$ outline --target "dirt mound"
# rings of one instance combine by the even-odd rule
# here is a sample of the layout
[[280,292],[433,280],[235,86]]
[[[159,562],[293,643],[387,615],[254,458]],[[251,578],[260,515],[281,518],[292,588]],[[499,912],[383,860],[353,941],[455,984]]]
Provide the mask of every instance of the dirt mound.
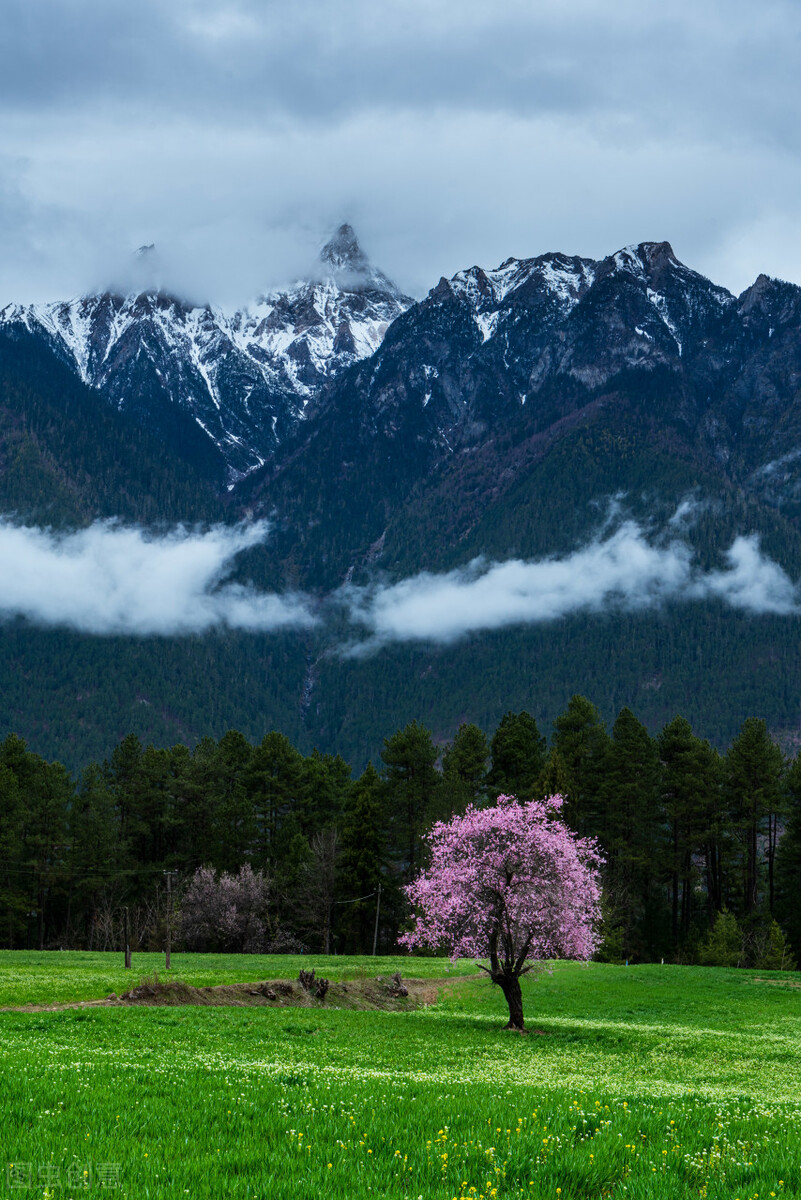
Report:
[[306,982],[277,980],[238,984],[194,987],[179,980],[145,980],[119,997],[109,997],[105,1003],[112,1005],[142,1005],[147,1006],[170,1005],[294,1007],[374,1008],[403,1010],[437,1002],[436,981],[383,979],[328,982],[321,996],[317,979],[309,985],[308,976]]
[[312,973],[306,973],[306,982],[279,980],[197,987],[178,979],[151,977],[141,979],[139,983],[120,995],[112,993],[104,999],[58,1004],[11,1006],[0,1011],[42,1012],[91,1007],[175,1006],[294,1007],[322,1007],[360,1009],[407,1010],[436,1003],[439,990],[451,981],[441,980],[402,979],[398,976],[336,982],[322,981],[326,986],[320,998],[319,982]]

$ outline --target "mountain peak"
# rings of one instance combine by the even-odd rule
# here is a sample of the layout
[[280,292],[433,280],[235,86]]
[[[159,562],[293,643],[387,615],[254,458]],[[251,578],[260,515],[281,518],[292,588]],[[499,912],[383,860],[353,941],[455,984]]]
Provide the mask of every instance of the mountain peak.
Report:
[[342,223],[320,252],[320,260],[336,270],[345,271],[366,272],[369,268],[369,262],[360,245],[356,234],[352,226],[347,223]]
[[392,281],[372,264],[363,250],[352,226],[343,222],[319,252],[319,262],[323,269],[317,273],[324,280],[332,280],[338,289],[345,293],[359,294],[371,291],[383,294],[394,303],[399,302],[405,309],[413,301],[401,292]]
[[636,276],[648,275],[668,269],[681,267],[669,242],[665,241],[659,242],[648,241],[626,246],[604,261],[611,267]]
[[656,242],[647,241],[639,244],[637,249],[642,259],[651,266],[667,262],[677,266],[678,261],[671,245],[668,241]]
[[131,266],[120,290],[131,295],[157,295],[161,290],[163,282],[163,260],[154,243],[140,245],[133,253]]

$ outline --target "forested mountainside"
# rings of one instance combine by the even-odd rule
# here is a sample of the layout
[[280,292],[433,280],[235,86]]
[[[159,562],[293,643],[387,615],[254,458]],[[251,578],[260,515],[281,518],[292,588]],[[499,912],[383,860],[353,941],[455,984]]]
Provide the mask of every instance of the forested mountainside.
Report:
[[116,518],[148,525],[163,522],[217,521],[225,518],[226,504],[198,471],[174,455],[160,437],[109,407],[100,395],[82,383],[54,353],[43,349],[36,339],[24,329],[13,329],[0,338],[0,511],[31,524],[77,527],[97,518]]
[[[4,626],[0,724],[29,738],[33,749],[76,766],[103,754],[131,729],[157,744],[221,735],[234,726],[256,740],[269,728],[282,729],[306,752],[316,745],[361,765],[380,750],[383,731],[420,717],[444,742],[466,718],[490,729],[508,709],[527,709],[545,724],[576,690],[590,696],[607,720],[629,703],[654,731],[679,711],[723,747],[747,716],[760,716],[790,744],[799,729],[799,610],[792,584],[801,570],[801,288],[762,276],[738,298],[681,264],[667,243],[644,243],[597,261],[554,254],[459,272],[413,304],[370,264],[347,226],[323,250],[319,277],[239,313],[241,336],[198,338],[218,317],[156,293],[92,299],[36,312],[9,306],[0,322],[0,493],[3,511],[16,522],[68,529],[111,516],[157,529],[268,519],[269,535],[237,558],[234,579],[271,592],[298,588],[316,608],[317,624],[281,633],[245,633],[228,628],[170,637],[100,637],[67,629],[41,629],[21,616]],[[397,586],[420,587],[421,571],[467,583],[510,561],[529,566],[563,560],[575,587],[586,579],[586,598],[489,624],[473,613],[444,637],[426,621],[377,637],[358,622]],[[687,585],[665,591],[659,576],[632,583],[626,566],[644,554],[684,565]],[[615,554],[616,583],[604,584],[590,550],[605,563]]]

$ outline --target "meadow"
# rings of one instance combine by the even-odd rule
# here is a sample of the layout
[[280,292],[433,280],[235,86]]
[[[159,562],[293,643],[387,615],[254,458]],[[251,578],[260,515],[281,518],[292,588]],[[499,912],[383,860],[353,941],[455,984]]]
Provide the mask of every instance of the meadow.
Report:
[[[553,972],[524,982],[528,1037],[506,1033],[504,997],[466,961],[453,966],[443,959],[313,959],[316,969],[333,980],[394,972],[439,981],[437,1004],[407,1012],[336,1010],[327,1005],[302,1008],[90,1008],[0,1013],[0,1108],[6,1193],[49,1198],[105,1193],[134,1198],[226,1197],[438,1200],[522,1197],[581,1200],[609,1197],[734,1200],[801,1195],[801,976],[703,968],[553,964]],[[0,1006],[87,1000],[123,990],[162,965],[162,956],[135,955],[133,971],[124,972],[118,955],[0,952]],[[197,985],[296,977],[306,958],[174,955],[172,976]]]

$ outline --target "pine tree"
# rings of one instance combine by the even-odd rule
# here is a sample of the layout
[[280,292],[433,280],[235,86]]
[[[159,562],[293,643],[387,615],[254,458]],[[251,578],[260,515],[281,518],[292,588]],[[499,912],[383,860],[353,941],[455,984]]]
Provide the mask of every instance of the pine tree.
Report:
[[557,794],[567,798],[569,782],[567,771],[559,753],[556,748],[552,748],[549,753],[536,788],[537,795],[542,798]]
[[796,966],[788,939],[775,919],[771,919],[764,933],[759,955],[753,965],[759,970],[795,970]]
[[674,950],[678,951],[689,932],[693,912],[692,900],[697,879],[693,856],[702,849],[707,835],[710,804],[719,785],[718,760],[709,743],[696,737],[685,717],[677,716],[663,729],[658,739],[658,748],[662,769],[662,790],[661,801],[669,836],[664,865],[671,900],[671,933]]
[[486,736],[480,728],[474,724],[463,723],[459,728],[452,743],[444,751],[442,762],[441,799],[442,817],[449,817],[455,813],[463,813],[468,804],[481,805],[486,798],[487,762],[490,750]]
[[774,866],[779,816],[782,808],[782,777],[784,765],[780,749],[770,740],[765,722],[749,717],[742,725],[740,733],[731,746],[725,758],[725,787],[731,816],[741,848],[742,908],[747,916],[759,907],[762,875],[759,853],[760,840],[766,836],[768,908],[772,913],[774,905]]
[[310,859],[301,872],[300,881],[300,914],[304,929],[304,935],[318,945],[320,951],[327,956],[330,952],[335,899],[340,863],[340,835],[335,825],[329,825],[313,834],[310,843]]
[[23,799],[17,775],[3,760],[3,748],[0,746],[0,904],[2,911],[0,930],[0,940],[9,949],[15,948],[24,931],[25,899],[20,872],[23,856]]
[[429,731],[415,720],[385,740],[381,756],[384,763],[385,796],[395,852],[404,862],[404,870],[411,876],[419,864],[420,838],[426,826],[438,813],[440,777],[434,766],[438,756]]
[[370,762],[365,770],[352,786],[343,816],[343,824],[340,845],[338,892],[340,918],[338,924],[346,953],[368,954],[372,945],[378,886],[386,883],[386,837],[384,825],[382,780]]
[[209,864],[224,870],[224,864],[220,862],[220,815],[225,789],[225,771],[219,744],[212,737],[205,737],[198,742],[191,756],[179,757],[174,747],[172,754],[174,804],[173,823],[170,840],[170,866],[184,872],[193,872],[200,866]]
[[115,748],[107,765],[106,772],[120,816],[120,833],[122,841],[128,850],[133,840],[139,837],[141,832],[139,828],[136,813],[139,806],[139,795],[142,785],[142,761],[143,749],[139,738],[133,734],[128,734]]
[[734,914],[724,908],[717,914],[714,924],[708,933],[699,953],[699,961],[704,965],[724,967],[736,967],[742,965],[743,955],[743,933]]
[[573,695],[565,711],[557,717],[554,723],[553,747],[558,751],[567,783],[567,800],[565,816],[569,824],[581,835],[595,833],[598,823],[601,794],[610,740],[597,708],[583,696]]
[[647,730],[628,708],[623,708],[616,719],[606,759],[597,832],[606,856],[605,885],[608,909],[607,921],[620,929],[621,958],[646,957],[654,953],[656,930],[652,928],[654,911],[658,901],[652,866],[661,853],[659,818],[659,762],[656,747]]
[[304,760],[285,735],[274,731],[267,734],[253,752],[245,774],[245,784],[253,805],[255,832],[253,867],[270,871],[275,865],[280,855],[282,842],[285,852],[295,833],[300,833],[297,812],[303,791],[304,779]]
[[785,778],[784,786],[787,820],[785,831],[778,845],[776,867],[776,913],[789,939],[795,960],[801,961],[801,879],[801,753],[792,762]]
[[89,950],[93,949],[95,926],[99,901],[104,890],[110,887],[123,868],[119,815],[114,795],[102,770],[97,764],[92,763],[82,773],[76,795],[69,814],[69,839],[70,843],[69,870],[71,882],[71,908],[76,926],[82,928],[82,940]]
[[[42,950],[50,928],[58,921],[58,910],[64,898],[69,848],[67,828],[68,814],[73,794],[73,784],[65,768],[59,763],[50,763],[28,750],[24,739],[10,734],[0,746],[0,799],[6,798],[8,806],[0,820],[0,833],[12,857],[5,867],[9,900],[7,912],[9,941],[21,938],[27,912],[36,922],[35,943]],[[28,928],[25,940],[30,944],[31,932]]]
[[220,870],[231,872],[237,869],[248,859],[254,846],[256,827],[253,800],[246,786],[247,772],[254,753],[253,748],[241,732],[230,729],[219,741],[216,764],[218,797],[214,809],[214,824],[215,860]]
[[33,875],[32,909],[37,912],[37,941],[39,950],[43,949],[52,923],[51,918],[64,889],[68,848],[67,833],[68,813],[74,790],[72,781],[61,763],[47,763],[37,757],[34,774],[35,782],[25,796],[27,817],[24,854]]
[[338,824],[352,780],[351,769],[340,755],[321,754],[316,748],[304,761],[304,778],[301,802],[298,814],[301,828],[306,836],[311,839],[317,832]]
[[[186,805],[179,802],[175,792],[185,789],[185,778],[190,762],[189,750],[183,745],[171,749],[163,749],[148,745],[142,754],[140,766],[140,784],[133,798],[133,812],[136,818],[135,833],[132,837],[132,848],[136,862],[156,867],[174,866],[171,853],[175,840],[173,836],[180,809],[186,810]],[[194,830],[202,820],[192,820],[188,830],[186,823],[182,832],[190,832],[189,843],[191,847],[195,837]]]
[[494,797],[503,794],[513,795],[522,800],[532,799],[546,763],[546,739],[540,733],[534,718],[526,711],[515,713],[510,711],[505,714],[491,740],[491,767],[487,781]]

